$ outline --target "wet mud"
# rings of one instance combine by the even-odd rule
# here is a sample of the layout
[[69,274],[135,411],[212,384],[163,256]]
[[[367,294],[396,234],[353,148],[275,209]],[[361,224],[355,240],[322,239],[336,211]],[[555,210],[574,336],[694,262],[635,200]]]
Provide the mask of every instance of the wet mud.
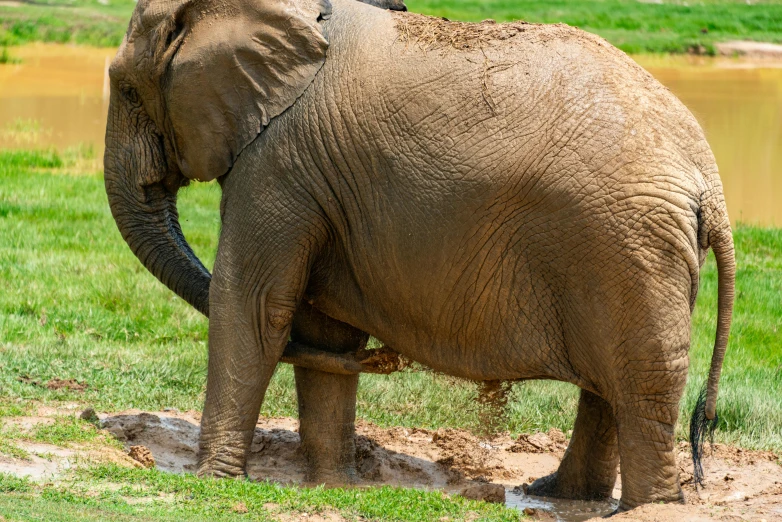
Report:
[[[569,441],[560,430],[514,437],[504,434],[480,438],[467,431],[452,429],[429,430],[397,427],[386,429],[358,421],[356,445],[360,486],[389,485],[436,489],[473,498],[498,501],[498,486],[505,490],[505,503],[539,520],[581,521],[603,516],[616,510],[617,502],[578,502],[526,496],[522,486],[556,470]],[[771,452],[753,451],[718,444],[708,449],[705,463],[705,488],[695,491],[688,443],[679,443],[678,452],[681,480],[687,499],[687,505],[652,505],[614,516],[611,520],[626,521],[678,520],[677,522],[711,520],[782,520],[782,467],[778,456]],[[127,412],[114,415],[100,415],[103,426],[129,447],[142,445],[150,451],[159,469],[177,473],[194,471],[196,466],[199,413],[163,413]],[[304,479],[304,459],[300,452],[296,420],[291,418],[266,418],[258,421],[248,461],[248,475],[255,480],[267,479],[286,484],[301,484]],[[621,475],[613,496],[621,497]]]
[[[578,502],[528,496],[523,493],[525,485],[556,470],[568,441],[560,430],[511,437],[506,434],[480,437],[463,430],[449,429],[431,430],[397,427],[387,429],[358,421],[356,443],[359,486],[391,485],[441,490],[473,499],[507,503],[535,520],[580,521],[598,519],[616,508],[617,502]],[[680,442],[677,453],[682,484],[687,500],[685,505],[649,505],[614,516],[611,520],[644,522],[674,520],[678,522],[751,520],[782,521],[782,460],[772,452],[752,451],[720,444],[707,448],[704,464],[705,488],[694,489],[688,444]],[[43,481],[57,480],[79,461],[110,461],[124,466],[151,467],[174,473],[192,473],[196,470],[200,414],[196,412],[129,412],[97,415],[104,429],[123,443],[126,452],[73,445],[67,448],[21,441],[16,444],[31,454],[26,460],[0,456],[0,471]],[[246,468],[251,479],[295,485],[304,483],[305,460],[300,450],[297,419],[289,418],[262,418],[257,424]],[[81,410],[55,411],[42,407],[37,416],[4,419],[6,426],[27,432],[37,425],[51,423],[56,415],[79,415]],[[617,500],[621,495],[621,475],[612,496]],[[339,520],[337,514],[324,520]],[[284,520],[287,515],[281,512],[278,519]]]

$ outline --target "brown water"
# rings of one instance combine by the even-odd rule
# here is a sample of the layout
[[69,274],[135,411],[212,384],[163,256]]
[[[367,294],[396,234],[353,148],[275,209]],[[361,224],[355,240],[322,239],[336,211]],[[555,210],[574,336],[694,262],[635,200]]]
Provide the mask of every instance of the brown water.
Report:
[[[705,129],[719,165],[732,222],[782,226],[782,69],[781,64],[739,62],[734,60],[685,57],[642,57],[635,58],[670,89],[692,110]],[[11,55],[21,59],[22,63],[0,65],[0,147],[71,147],[84,144],[93,146],[98,157],[102,155],[107,105],[105,71],[114,50],[46,44],[35,44],[11,50]]]
[[60,148],[92,145],[98,155],[102,156],[108,101],[104,96],[105,71],[116,50],[48,44],[34,44],[10,50],[11,57],[21,59],[21,64],[0,64],[0,148],[35,148],[53,146]]
[[519,487],[506,491],[506,506],[525,511],[537,519],[537,513],[546,513],[557,522],[581,522],[609,515],[617,509],[619,502],[615,498],[608,501],[583,501],[532,496],[524,494]]

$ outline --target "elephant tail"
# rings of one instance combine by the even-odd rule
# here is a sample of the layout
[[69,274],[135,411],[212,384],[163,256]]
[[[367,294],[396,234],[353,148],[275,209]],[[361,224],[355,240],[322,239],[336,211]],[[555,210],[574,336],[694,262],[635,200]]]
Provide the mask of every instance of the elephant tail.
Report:
[[710,195],[701,201],[701,215],[699,235],[700,246],[705,249],[711,247],[715,255],[718,272],[718,308],[716,336],[708,379],[700,393],[690,421],[690,438],[694,471],[694,483],[702,485],[703,473],[701,462],[703,451],[703,445],[707,435],[712,440],[718,421],[716,406],[719,380],[728,341],[732,317],[735,291],[735,268],[734,246],[730,224],[720,184],[716,183],[720,190],[712,190]]

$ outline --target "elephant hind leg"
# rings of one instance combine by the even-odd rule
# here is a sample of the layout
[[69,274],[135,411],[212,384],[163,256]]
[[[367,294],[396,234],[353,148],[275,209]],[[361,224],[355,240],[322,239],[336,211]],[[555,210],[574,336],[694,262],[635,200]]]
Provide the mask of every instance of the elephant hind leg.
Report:
[[586,390],[582,390],[573,435],[558,470],[552,474],[537,480],[528,488],[527,493],[532,495],[585,500],[600,500],[610,498],[618,475],[619,454],[617,440],[616,422],[612,408],[605,400]]
[[[306,481],[313,484],[342,485],[356,482],[355,431],[356,397],[359,375],[340,375],[299,367],[294,367],[299,413],[299,431],[303,452],[307,461]],[[335,353],[355,352],[365,347],[369,336],[358,329],[329,317],[303,301],[296,313],[291,334],[291,340],[322,350]]]
[[679,358],[666,358],[653,362],[646,361],[644,369],[627,367],[626,378],[620,383],[623,394],[615,403],[622,482],[622,493],[619,511],[628,510],[643,504],[662,502],[684,502],[684,496],[680,484],[675,452],[675,431],[679,410],[679,403],[686,383],[687,357],[686,353]]

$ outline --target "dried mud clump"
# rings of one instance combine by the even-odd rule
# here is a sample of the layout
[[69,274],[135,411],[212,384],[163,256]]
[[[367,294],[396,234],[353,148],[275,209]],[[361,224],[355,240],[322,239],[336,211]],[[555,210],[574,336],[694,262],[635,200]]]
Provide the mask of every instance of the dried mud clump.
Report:
[[136,445],[134,446],[130,446],[129,451],[129,456],[136,461],[140,463],[143,467],[148,468],[153,468],[155,465],[155,460],[151,452],[147,447],[140,445]]
[[91,422],[98,422],[98,417],[94,408],[88,407],[80,413],[79,418],[86,421]]
[[567,447],[568,442],[567,438],[561,430],[552,427],[547,433],[523,434],[519,437],[509,449],[510,452],[517,453],[549,453],[553,452],[564,451]]
[[461,430],[449,429],[438,429],[432,436],[432,441],[440,451],[440,458],[436,461],[440,465],[450,469],[452,476],[448,482],[453,483],[459,482],[463,478],[483,481],[501,477],[504,470],[499,460],[486,442],[481,443],[476,437]]
[[382,374],[388,374],[400,371],[409,367],[412,365],[412,361],[401,355],[390,348],[384,346],[380,348],[369,350],[364,350],[357,355],[357,357],[362,367],[362,371],[371,373]]
[[451,21],[445,18],[432,17],[408,12],[400,12],[393,15],[401,41],[406,42],[416,43],[426,50],[445,49],[449,48],[464,51],[483,48],[489,46],[494,42],[507,40],[513,38],[527,29],[531,25],[523,21],[499,24],[492,20],[488,20],[478,23],[472,23]]
[[472,484],[462,489],[459,493],[459,495],[469,500],[484,501],[492,503],[504,504],[506,499],[505,494],[505,489],[501,484],[485,483],[481,483],[477,484]]

